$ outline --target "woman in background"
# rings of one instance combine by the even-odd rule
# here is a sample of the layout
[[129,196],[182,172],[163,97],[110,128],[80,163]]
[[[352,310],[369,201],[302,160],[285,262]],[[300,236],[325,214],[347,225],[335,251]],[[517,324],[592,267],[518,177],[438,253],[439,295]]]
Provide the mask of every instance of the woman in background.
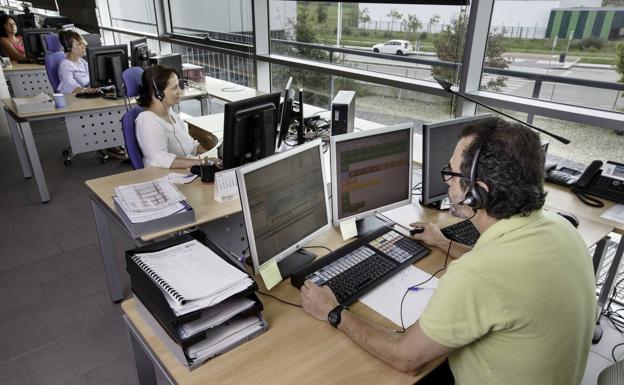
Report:
[[143,154],[143,159],[146,166],[165,168],[189,168],[202,163],[197,154],[207,151],[200,144],[189,135],[186,126],[177,114],[172,110],[173,106],[179,104],[182,94],[179,84],[178,78],[174,69],[159,65],[155,65],[144,71],[142,75],[142,85],[137,103],[146,109],[137,116],[135,123],[136,138]]
[[25,59],[25,50],[21,36],[16,36],[17,30],[15,19],[11,16],[7,14],[0,15],[0,45],[5,56],[8,56],[13,62],[21,59]]

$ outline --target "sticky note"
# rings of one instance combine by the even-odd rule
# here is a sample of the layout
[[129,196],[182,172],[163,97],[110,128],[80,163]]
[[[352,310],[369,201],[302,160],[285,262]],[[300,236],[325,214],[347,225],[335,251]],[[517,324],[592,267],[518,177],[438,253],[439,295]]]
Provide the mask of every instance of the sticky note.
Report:
[[282,281],[282,277],[276,262],[275,260],[271,260],[260,267],[260,273],[265,284],[267,290],[269,290]]
[[343,240],[346,240],[354,237],[357,236],[357,228],[355,218],[346,221],[342,221],[340,224],[340,228]]

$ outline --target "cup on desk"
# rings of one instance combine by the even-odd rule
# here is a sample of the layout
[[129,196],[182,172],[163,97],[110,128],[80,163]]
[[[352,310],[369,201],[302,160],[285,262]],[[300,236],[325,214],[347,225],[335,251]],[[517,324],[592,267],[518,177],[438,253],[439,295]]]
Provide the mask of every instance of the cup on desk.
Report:
[[214,182],[215,172],[215,165],[214,161],[210,160],[204,160],[200,166],[200,169],[201,181],[205,183],[210,183]]
[[67,103],[65,95],[61,93],[54,93],[53,96],[56,108],[63,108],[67,106]]

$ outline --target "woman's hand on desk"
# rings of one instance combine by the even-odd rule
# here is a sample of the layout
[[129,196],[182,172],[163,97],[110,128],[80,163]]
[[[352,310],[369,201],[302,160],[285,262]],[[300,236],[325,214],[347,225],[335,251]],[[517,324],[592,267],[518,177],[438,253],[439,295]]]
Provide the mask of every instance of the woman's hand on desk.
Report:
[[448,247],[448,239],[444,236],[439,227],[435,224],[427,222],[415,222],[410,224],[411,227],[416,228],[421,228],[424,230],[422,232],[413,234],[412,237],[417,240],[421,241],[431,246],[442,248]]
[[328,286],[320,287],[307,279],[301,289],[302,305],[304,309],[308,314],[317,319],[323,321],[327,321],[328,313],[338,305],[338,302],[334,294]]

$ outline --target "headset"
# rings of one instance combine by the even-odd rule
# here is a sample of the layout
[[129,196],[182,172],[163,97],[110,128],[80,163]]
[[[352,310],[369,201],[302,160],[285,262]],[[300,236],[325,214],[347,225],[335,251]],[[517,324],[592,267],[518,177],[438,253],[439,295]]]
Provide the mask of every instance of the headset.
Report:
[[[165,95],[163,91],[159,89],[155,81],[153,73],[151,76],[151,80],[154,88],[154,95],[156,99],[160,101],[163,105],[164,107],[164,102]],[[169,117],[169,122],[172,126],[173,130],[173,134],[180,147],[182,151],[185,155],[186,158],[188,156],[187,155],[185,150],[181,142],[177,136],[176,133],[176,129],[174,121],[172,121],[171,116],[170,117],[168,110],[167,113]]]
[[461,205],[466,205],[474,209],[482,209],[488,207],[489,199],[488,191],[477,183],[477,168],[479,157],[483,147],[493,133],[495,128],[494,126],[483,136],[475,152],[470,171],[469,191],[465,194],[464,200],[459,203]]
[[165,96],[164,92],[160,90],[156,84],[155,79],[154,81],[154,77],[152,74],[151,79],[154,89],[154,95],[156,98],[158,100],[162,102],[164,100]]

